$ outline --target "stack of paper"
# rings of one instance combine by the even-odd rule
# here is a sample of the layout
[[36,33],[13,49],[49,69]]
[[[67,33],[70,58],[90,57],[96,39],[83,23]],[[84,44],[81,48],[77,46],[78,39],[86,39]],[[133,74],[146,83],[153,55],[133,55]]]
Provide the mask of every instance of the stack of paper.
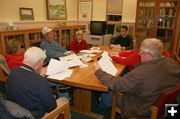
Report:
[[67,65],[63,62],[53,59],[51,59],[47,68],[47,70],[46,75],[50,75],[46,78],[58,79],[56,80],[61,80],[67,77],[70,77],[73,71],[74,70],[69,70]]
[[65,65],[66,63],[69,68],[71,67],[80,66],[84,64],[81,62],[82,61],[78,58],[79,57],[74,54],[66,56],[62,57],[59,57],[60,61],[65,63]]
[[105,55],[104,54],[98,62],[99,66],[100,64],[101,69],[107,73],[112,75],[115,76],[118,71],[117,69],[113,64],[109,57],[110,56]]

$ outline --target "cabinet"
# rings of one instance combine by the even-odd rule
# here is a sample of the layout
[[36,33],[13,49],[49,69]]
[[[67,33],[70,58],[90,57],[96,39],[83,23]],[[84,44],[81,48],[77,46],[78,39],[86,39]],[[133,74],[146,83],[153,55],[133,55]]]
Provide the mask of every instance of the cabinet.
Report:
[[180,6],[179,0],[138,0],[137,5],[136,21],[136,25],[135,32],[138,33],[143,33],[148,37],[154,37],[158,38],[163,41],[164,47],[166,50],[170,50],[172,45],[171,43],[172,43],[175,37],[176,28],[176,24],[179,10],[178,9],[179,5]]
[[107,0],[107,8],[106,13],[107,29],[107,33],[109,34],[113,34],[114,30],[114,27],[117,23],[118,25],[122,20],[122,14],[123,0]]
[[89,44],[95,46],[100,46],[104,45],[105,46],[109,46],[110,44],[110,39],[112,35],[111,34],[107,34],[105,35],[85,35],[82,37],[86,40],[87,44]]
[[[0,53],[5,53],[6,51],[6,44],[8,40],[15,39],[19,40],[21,43],[21,47],[22,47],[26,49],[31,46],[39,46],[40,42],[43,40],[43,36],[41,32],[42,30],[42,28],[33,28],[35,29],[31,29],[13,30],[0,30]],[[57,26],[51,27],[55,33],[55,38],[58,42],[61,47],[67,48],[72,40],[74,39],[75,33],[76,31],[80,30],[84,30],[86,29],[86,25],[65,25],[61,26]]]

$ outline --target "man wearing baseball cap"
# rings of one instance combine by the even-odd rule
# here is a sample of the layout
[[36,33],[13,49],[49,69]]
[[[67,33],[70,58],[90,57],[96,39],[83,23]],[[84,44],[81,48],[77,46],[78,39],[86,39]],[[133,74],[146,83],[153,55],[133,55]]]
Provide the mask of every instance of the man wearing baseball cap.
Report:
[[64,56],[66,54],[67,56],[66,52],[69,52],[65,49],[60,47],[58,43],[55,39],[55,35],[54,31],[46,26],[47,27],[43,27],[42,31],[43,37],[44,35],[44,40],[41,42],[40,47],[41,48],[46,51],[47,59],[49,62],[50,58],[59,59],[60,56]]

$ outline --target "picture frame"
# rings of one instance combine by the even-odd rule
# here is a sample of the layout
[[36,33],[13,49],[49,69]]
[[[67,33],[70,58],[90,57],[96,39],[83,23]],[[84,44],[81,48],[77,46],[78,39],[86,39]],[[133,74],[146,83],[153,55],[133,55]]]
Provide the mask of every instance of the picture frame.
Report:
[[31,8],[21,8],[23,7],[19,8],[20,15],[20,19],[23,20],[34,20],[34,16],[33,9]]
[[79,1],[78,4],[78,20],[87,21],[91,21],[92,17],[92,12],[93,2],[91,1]]
[[47,8],[47,19],[50,20],[66,20],[67,18],[66,2],[66,0],[46,0]]

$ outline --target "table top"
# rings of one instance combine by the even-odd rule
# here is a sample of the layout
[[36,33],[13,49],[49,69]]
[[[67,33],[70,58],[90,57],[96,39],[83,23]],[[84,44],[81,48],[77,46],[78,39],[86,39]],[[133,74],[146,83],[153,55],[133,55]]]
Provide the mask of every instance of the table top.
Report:
[[[62,80],[60,80],[50,79],[50,80],[63,84],[68,85],[74,87],[81,88],[89,90],[103,91],[106,92],[108,91],[108,87],[105,85],[100,81],[96,78],[94,68],[93,70],[93,65],[97,60],[97,58],[101,56],[101,53],[96,53],[96,55],[91,62],[85,63],[89,66],[87,67],[82,68],[76,67],[70,69],[73,69],[73,73],[72,73],[71,77],[66,78]],[[119,70],[118,71],[117,75],[121,74],[125,67],[125,65],[119,64],[114,62],[115,67]]]

